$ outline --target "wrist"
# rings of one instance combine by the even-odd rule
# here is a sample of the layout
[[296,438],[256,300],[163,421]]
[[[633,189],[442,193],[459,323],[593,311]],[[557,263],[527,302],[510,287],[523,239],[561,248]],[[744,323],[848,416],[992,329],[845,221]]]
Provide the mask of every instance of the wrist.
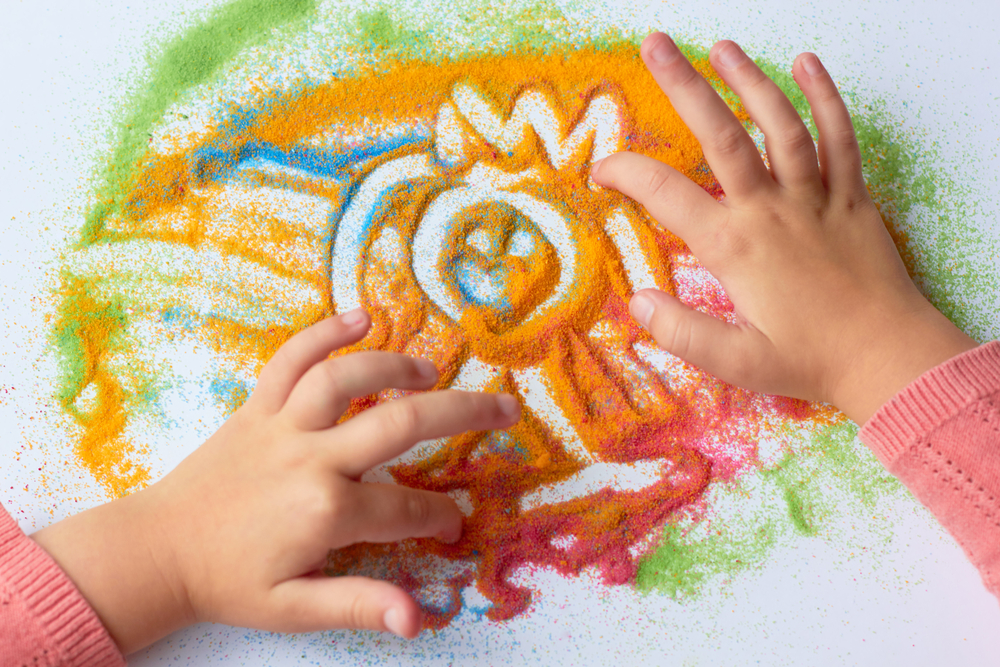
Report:
[[94,610],[122,652],[126,655],[146,646],[171,633],[194,622],[187,598],[173,567],[171,552],[163,547],[157,532],[156,494],[149,489],[68,518],[37,532],[31,536],[60,566]]
[[884,404],[927,371],[950,359],[979,345],[924,300],[922,306],[909,313],[884,318],[860,337],[859,349],[864,351],[853,357],[831,394],[833,404],[859,425],[863,425]]

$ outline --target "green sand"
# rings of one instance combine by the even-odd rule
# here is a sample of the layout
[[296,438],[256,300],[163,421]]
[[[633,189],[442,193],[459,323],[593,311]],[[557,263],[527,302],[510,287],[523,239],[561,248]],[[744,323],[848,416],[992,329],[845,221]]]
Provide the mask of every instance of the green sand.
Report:
[[81,246],[96,242],[106,236],[105,223],[109,217],[119,211],[135,171],[148,151],[148,141],[152,129],[183,91],[210,80],[220,67],[246,48],[265,41],[275,27],[300,19],[315,10],[315,0],[236,0],[213,13],[205,22],[194,26],[153,52],[150,64],[151,75],[147,90],[135,98],[119,124],[117,146],[110,158],[102,178],[103,183],[93,195],[97,203],[88,213],[81,234]]
[[[873,508],[885,497],[906,495],[902,488],[856,440],[856,426],[844,423],[801,437],[802,445],[754,477],[761,488],[770,489],[777,503],[767,510],[713,517],[713,535],[704,535],[678,524],[665,527],[659,546],[640,561],[636,587],[680,598],[694,596],[713,578],[725,578],[764,562],[774,545],[785,539],[822,539],[835,518],[846,512]],[[903,130],[882,103],[861,103],[848,92],[868,182],[917,284],[940,310],[981,341],[991,334],[976,296],[997,294],[1000,284],[991,266],[972,252],[958,253],[956,248],[982,249],[985,242],[958,204],[962,191],[934,166],[937,159]],[[277,52],[317,22],[313,1],[238,0],[216,11],[211,17],[163,46],[151,60],[150,86],[121,115],[117,147],[109,157],[79,241],[81,247],[109,239],[104,222],[120,208],[126,190],[146,152],[149,135],[173,104],[194,86],[212,81],[225,64],[252,45]],[[472,2],[454,3],[450,15],[457,18],[444,34],[403,17],[398,9],[385,6],[338,17],[340,33],[358,53],[391,55],[396,58],[442,58],[518,49],[548,52],[573,49],[573,42],[597,46],[626,42],[637,45],[642,36],[607,27],[595,34],[590,25],[578,25],[544,2],[499,19],[497,6]],[[113,304],[91,313],[76,313],[72,291],[64,289],[56,337],[63,364],[62,384],[57,393],[64,406],[70,406],[86,373],[80,338],[92,322],[120,328],[122,315]],[[763,70],[776,81],[811,128],[808,105],[785,67],[758,60]],[[490,43],[476,38],[487,22],[494,28]],[[706,49],[681,43],[684,52],[703,57]],[[274,37],[276,26],[293,27],[291,36]],[[743,479],[722,493],[739,492]],[[919,216],[919,235],[912,227]]]

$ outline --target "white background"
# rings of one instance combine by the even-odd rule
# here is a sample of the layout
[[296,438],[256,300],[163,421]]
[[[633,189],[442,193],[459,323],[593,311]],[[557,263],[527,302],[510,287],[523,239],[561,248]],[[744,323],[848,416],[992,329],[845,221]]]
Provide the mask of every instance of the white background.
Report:
[[[693,602],[680,604],[656,595],[639,596],[628,589],[607,589],[586,578],[570,582],[545,572],[533,575],[532,586],[544,590],[532,612],[503,626],[464,612],[448,630],[408,644],[392,638],[350,633],[289,637],[204,625],[174,635],[133,660],[135,664],[568,664],[635,664],[708,665],[839,664],[1000,665],[1000,604],[983,590],[977,573],[926,513],[906,503],[882,509],[898,521],[894,538],[865,537],[864,517],[855,517],[862,549],[849,555],[829,540],[800,540],[775,553],[766,566]],[[46,354],[45,321],[59,253],[80,223],[85,196],[118,107],[142,81],[141,56],[150,37],[164,38],[204,15],[211,2],[74,1],[65,3],[3,0],[0,28],[0,297],[0,500],[27,532],[103,500],[85,473],[68,465],[66,422],[51,405],[52,358]],[[595,5],[573,11],[627,25],[657,25],[705,46],[724,36],[740,41],[749,52],[787,63],[801,50],[816,50],[839,83],[869,99],[884,98],[923,144],[942,155],[938,166],[967,186],[977,224],[995,238],[1000,190],[1000,125],[995,114],[1000,95],[1000,10],[995,2],[768,2],[653,3],[640,11]]]

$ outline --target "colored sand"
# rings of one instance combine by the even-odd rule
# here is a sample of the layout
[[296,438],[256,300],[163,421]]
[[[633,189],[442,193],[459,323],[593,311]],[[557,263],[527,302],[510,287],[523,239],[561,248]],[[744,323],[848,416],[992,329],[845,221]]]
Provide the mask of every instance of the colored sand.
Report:
[[155,64],[147,93],[139,96],[128,118],[122,125],[117,147],[103,176],[105,182],[97,193],[97,202],[89,213],[80,237],[83,243],[94,242],[108,217],[119,212],[123,199],[132,186],[129,182],[134,167],[147,154],[149,132],[183,90],[206,82],[227,61],[244,48],[266,38],[271,29],[305,15],[315,8],[313,0],[237,0],[222,7],[205,21],[164,46],[158,56],[151,58]]
[[[732,303],[676,237],[660,232],[634,205],[587,182],[589,161],[616,150],[636,150],[673,164],[716,197],[723,196],[694,140],[645,71],[632,41],[612,37],[567,43],[572,26],[548,9],[536,9],[510,24],[505,45],[466,54],[449,52],[430,35],[395,22],[384,9],[357,15],[343,24],[362,56],[374,52],[377,62],[294,85],[273,86],[264,79],[238,94],[214,100],[217,119],[189,134],[159,127],[174,97],[216,75],[224,61],[249,44],[262,43],[271,27],[307,14],[309,3],[237,2],[166,49],[150,93],[137,102],[82,234],[80,250],[68,258],[55,337],[65,364],[60,400],[79,425],[78,460],[115,497],[142,487],[150,478],[144,446],[131,438],[128,421],[156,404],[162,373],[140,348],[192,336],[223,360],[209,391],[231,413],[250,392],[249,381],[285,339],[317,319],[361,304],[373,314],[374,329],[361,346],[430,357],[442,371],[441,385],[514,392],[525,405],[525,419],[507,434],[469,434],[429,447],[379,473],[409,485],[456,493],[471,507],[463,540],[454,546],[415,540],[392,546],[360,545],[331,554],[330,573],[359,572],[396,580],[420,595],[433,626],[445,625],[461,608],[460,590],[474,581],[491,603],[490,618],[507,619],[527,609],[531,592],[509,583],[516,569],[528,565],[549,567],[570,576],[595,566],[608,584],[631,583],[677,596],[694,594],[708,577],[760,563],[784,524],[800,536],[816,535],[830,509],[816,482],[835,468],[841,485],[866,504],[897,487],[853,443],[853,429],[826,407],[756,395],[726,385],[661,353],[627,315],[626,298],[637,287],[657,285],[718,318],[732,317]],[[902,242],[906,211],[934,191],[922,186],[896,135],[879,123],[858,119],[875,197]],[[781,499],[781,515],[747,525],[714,514],[708,490],[738,488],[757,479]],[[766,462],[757,451],[761,437],[806,422],[808,433],[788,436],[810,444]],[[907,258],[925,284],[939,286],[936,261],[909,249]],[[684,47],[741,118],[750,121],[698,50]],[[604,471],[597,488],[584,488],[584,472]],[[356,411],[396,396],[388,392],[353,406]],[[790,77],[768,68],[781,86],[791,91]],[[138,143],[129,128],[157,134]],[[938,287],[937,303],[948,308],[948,292]],[[657,549],[648,538],[663,532]],[[551,32],[529,29],[544,22]]]

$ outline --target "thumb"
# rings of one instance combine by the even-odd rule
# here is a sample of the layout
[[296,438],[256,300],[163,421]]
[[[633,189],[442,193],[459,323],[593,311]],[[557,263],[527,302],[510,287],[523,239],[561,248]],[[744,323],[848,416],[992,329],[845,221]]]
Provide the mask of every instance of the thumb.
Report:
[[766,383],[765,375],[768,371],[771,344],[764,334],[748,325],[741,326],[728,323],[689,307],[671,295],[658,290],[647,289],[637,292],[631,299],[630,312],[664,350],[714,375],[723,381],[750,389],[760,390]]
[[271,623],[267,626],[274,631],[293,633],[320,631],[345,628],[386,631],[411,640],[421,632],[422,614],[416,602],[401,588],[386,582],[355,576],[334,577],[315,575],[292,579],[277,585],[272,591]]

